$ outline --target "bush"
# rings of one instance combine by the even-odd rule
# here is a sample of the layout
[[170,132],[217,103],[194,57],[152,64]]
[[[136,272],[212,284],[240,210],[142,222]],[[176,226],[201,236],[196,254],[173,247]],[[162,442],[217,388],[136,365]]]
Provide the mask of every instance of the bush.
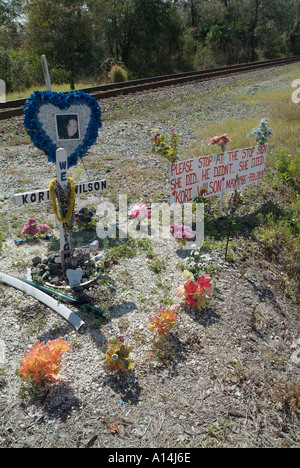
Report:
[[55,68],[57,69],[52,69],[50,73],[51,81],[52,83],[60,85],[63,84],[68,84],[70,81],[70,72],[62,68]]
[[127,72],[124,68],[119,65],[116,65],[112,67],[110,75],[111,82],[114,83],[123,82],[128,80],[128,76]]
[[8,49],[0,48],[0,78],[4,80],[6,84],[6,91],[7,93],[26,89],[32,86],[42,79],[42,68],[39,59],[36,57],[23,51],[19,51]]

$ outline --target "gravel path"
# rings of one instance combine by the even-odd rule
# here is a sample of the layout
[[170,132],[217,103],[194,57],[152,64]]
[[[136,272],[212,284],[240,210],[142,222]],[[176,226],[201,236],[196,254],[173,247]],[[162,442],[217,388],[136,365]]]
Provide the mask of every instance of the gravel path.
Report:
[[[274,398],[274,389],[279,380],[290,381],[299,378],[299,316],[293,302],[282,295],[275,283],[281,272],[258,255],[245,261],[225,262],[221,253],[216,250],[211,251],[208,264],[215,286],[215,294],[208,309],[198,313],[186,308],[181,308],[180,317],[172,335],[173,359],[162,363],[151,360],[151,334],[147,328],[149,315],[155,313],[161,301],[171,299],[180,304],[176,291],[185,279],[177,264],[185,254],[180,251],[173,239],[163,242],[153,242],[153,255],[161,267],[153,271],[153,261],[144,249],[140,249],[130,258],[122,258],[108,271],[108,282],[94,285],[87,292],[95,298],[94,305],[110,312],[110,318],[105,321],[89,313],[71,307],[86,323],[79,333],[75,331],[58,315],[21,291],[0,285],[0,447],[20,448],[27,447],[171,448],[226,447],[299,447],[299,422],[297,412],[287,414]],[[155,128],[165,130],[174,125],[179,129],[181,146],[187,148],[194,142],[194,129],[226,117],[234,117],[238,121],[249,115],[249,110],[230,98],[238,93],[252,95],[260,90],[282,89],[290,86],[283,71],[297,69],[295,65],[274,70],[266,70],[204,83],[194,83],[161,90],[101,101],[103,124],[97,144],[91,149],[82,164],[71,170],[77,181],[87,181],[86,169],[91,180],[107,178],[109,185],[104,201],[117,203],[119,194],[128,194],[131,203],[169,200],[168,165],[164,159],[151,154],[147,132]],[[26,271],[35,255],[45,256],[50,248],[49,241],[25,244],[17,248],[14,241],[27,218],[32,215],[53,226],[52,233],[58,235],[50,204],[30,208],[13,206],[10,199],[15,192],[46,188],[55,175],[53,165],[45,161],[45,156],[31,145],[24,131],[21,118],[0,122],[0,163],[2,171],[0,190],[0,219],[5,238],[0,259],[0,271],[26,278]],[[63,336],[72,348],[63,362],[64,383],[41,389],[36,399],[23,392],[21,381],[16,371],[24,354],[36,339],[47,341]],[[100,360],[100,352],[106,340],[118,333],[123,333],[133,346],[135,371],[123,378],[113,376],[105,370]],[[78,197],[77,206],[98,205],[99,201],[94,195]],[[260,119],[262,109],[251,107],[251,116]],[[89,241],[96,239],[96,232],[88,234]],[[110,429],[114,422],[118,430],[113,434]]]

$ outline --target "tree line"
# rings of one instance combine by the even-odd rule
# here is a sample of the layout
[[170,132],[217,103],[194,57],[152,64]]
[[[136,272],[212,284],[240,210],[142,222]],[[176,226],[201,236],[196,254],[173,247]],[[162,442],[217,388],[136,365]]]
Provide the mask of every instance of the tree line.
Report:
[[24,88],[43,82],[40,58],[44,53],[48,60],[52,81],[57,83],[68,82],[73,87],[77,80],[92,80],[99,83],[107,70],[107,63],[121,63],[127,70],[129,78],[134,78],[227,65],[300,54],[300,0],[85,0],[0,0],[0,78],[5,80],[8,91]]

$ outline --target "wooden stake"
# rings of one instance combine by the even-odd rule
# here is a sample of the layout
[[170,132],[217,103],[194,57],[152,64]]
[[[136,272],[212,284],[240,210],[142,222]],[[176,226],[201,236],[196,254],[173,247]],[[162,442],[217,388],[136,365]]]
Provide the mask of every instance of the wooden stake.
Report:
[[47,61],[45,54],[44,56],[43,54],[41,58],[43,70],[45,82],[46,83],[46,87],[48,91],[52,91],[52,87],[50,77]]

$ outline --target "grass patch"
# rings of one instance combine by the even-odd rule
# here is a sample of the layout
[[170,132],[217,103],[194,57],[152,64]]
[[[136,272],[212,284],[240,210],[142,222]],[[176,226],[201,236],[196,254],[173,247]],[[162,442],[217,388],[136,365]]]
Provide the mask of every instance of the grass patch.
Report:
[[[25,90],[15,91],[6,95],[6,99],[7,101],[28,98],[35,90],[44,91],[47,89],[45,85],[42,86],[38,87],[37,86],[29,88]],[[62,84],[58,85],[56,84],[52,84],[52,91],[55,92],[67,92],[71,91],[70,85],[68,84]],[[75,89],[77,90],[90,87],[96,86],[96,84],[90,82],[86,83],[84,82],[80,82],[75,84]]]
[[[281,273],[279,284],[283,291],[298,303],[300,299],[300,149],[299,135],[300,106],[292,102],[292,82],[297,76],[294,70],[280,76],[280,80],[285,82],[285,88],[266,92],[263,83],[257,85],[252,81],[244,82],[232,98],[239,104],[249,109],[248,117],[238,122],[236,117],[228,118],[202,126],[195,131],[195,140],[191,149],[182,153],[182,159],[199,157],[215,153],[218,150],[210,145],[210,140],[214,135],[227,134],[232,141],[228,144],[228,150],[243,148],[257,144],[254,138],[248,138],[248,133],[259,124],[261,118],[268,118],[268,125],[275,132],[270,139],[265,177],[257,187],[250,186],[243,190],[244,202],[235,217],[231,236],[230,251],[232,262],[236,257],[236,247],[243,251],[243,255],[266,260],[275,265]],[[226,208],[228,196],[224,197],[224,210],[218,209],[218,199],[212,200],[211,210],[206,214],[205,225],[205,248],[218,250],[223,253],[228,223]],[[242,94],[243,89],[252,90],[254,85],[253,95]],[[274,74],[274,81],[280,73]],[[256,113],[258,118],[252,118]]]

